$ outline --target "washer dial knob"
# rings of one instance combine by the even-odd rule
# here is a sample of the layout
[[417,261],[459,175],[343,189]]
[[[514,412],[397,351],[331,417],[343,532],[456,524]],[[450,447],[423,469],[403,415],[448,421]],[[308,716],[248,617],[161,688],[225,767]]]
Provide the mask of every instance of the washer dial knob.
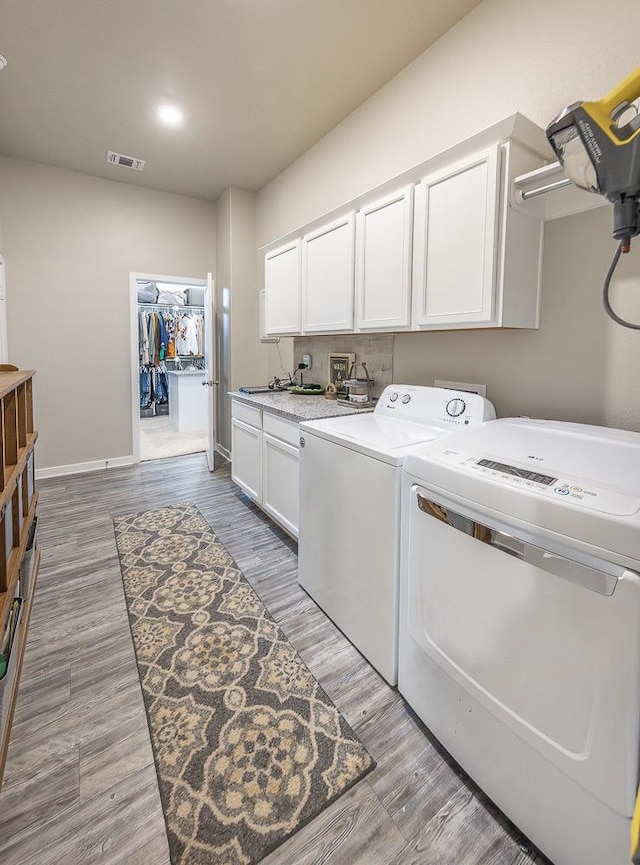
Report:
[[404,394],[402,397],[402,403],[404,404],[408,404],[411,400],[411,395],[409,394]]
[[458,417],[462,415],[466,409],[466,404],[464,400],[460,398],[454,398],[447,403],[446,407],[446,411],[449,416],[454,417]]
[[389,397],[390,401],[393,402],[397,401],[398,397],[398,393],[396,392],[392,392]]

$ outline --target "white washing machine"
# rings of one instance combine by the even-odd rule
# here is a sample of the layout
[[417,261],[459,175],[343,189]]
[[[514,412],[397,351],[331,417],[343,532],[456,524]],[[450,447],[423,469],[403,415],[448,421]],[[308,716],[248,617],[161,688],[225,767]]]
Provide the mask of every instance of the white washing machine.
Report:
[[496,417],[492,404],[478,395],[430,387],[395,385],[386,387],[373,412],[300,424],[299,583],[391,685],[397,682],[400,483],[403,459],[415,446],[473,426]]
[[556,865],[625,865],[629,860],[629,827],[638,785],[640,706],[640,434],[594,427],[544,421],[503,419],[423,448],[406,460],[403,473],[399,690],[428,727],[484,791]]

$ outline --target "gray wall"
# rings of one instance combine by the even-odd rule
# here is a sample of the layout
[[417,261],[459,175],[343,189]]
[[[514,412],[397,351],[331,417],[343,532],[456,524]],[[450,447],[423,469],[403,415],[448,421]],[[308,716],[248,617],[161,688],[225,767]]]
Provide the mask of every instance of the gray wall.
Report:
[[224,450],[231,451],[231,417],[228,393],[244,385],[267,384],[266,348],[259,342],[258,291],[256,276],[255,195],[245,190],[230,188],[216,202],[217,224],[217,269],[216,273],[219,364],[218,415],[218,441]]
[[255,251],[256,247],[255,218],[256,213],[255,194],[241,189],[231,188],[231,323],[231,388],[236,391],[239,386],[265,382],[264,359],[266,355],[265,348],[259,341],[259,314]]
[[35,368],[35,415],[40,435],[37,452],[38,467],[45,468],[132,455],[132,400],[130,378],[129,271],[202,278],[215,267],[215,207],[211,203],[97,178],[36,163],[0,156],[0,248],[6,260],[9,348],[10,361],[23,368]]
[[[635,383],[640,367],[640,334],[621,328],[606,317],[601,298],[602,283],[615,247],[610,238],[610,208],[602,208],[546,224],[541,326],[539,330],[509,330],[397,334],[395,339],[394,380],[431,385],[434,378],[485,383],[499,416],[523,415],[553,418],[640,430],[640,401]],[[640,242],[634,251],[620,262],[615,298],[640,322]],[[635,290],[633,296],[626,295],[625,285]]]
[[[543,127],[566,105],[580,99],[599,99],[638,65],[637,36],[640,29],[640,5],[634,0],[614,0],[594,26],[594,6],[590,0],[486,0],[259,193],[257,199],[257,244],[268,244],[517,110]],[[599,291],[614,248],[610,231],[610,207],[546,224],[541,328],[538,332],[476,331],[396,335],[393,379],[407,383],[429,383],[435,378],[485,382],[500,414],[524,414],[594,422],[640,430],[640,404],[636,383],[640,346],[640,336],[608,322],[602,309]],[[640,319],[640,244],[640,240],[622,265],[614,286],[620,309]],[[292,362],[292,341],[280,341],[285,364]],[[274,369],[279,361],[272,348],[270,361]]]

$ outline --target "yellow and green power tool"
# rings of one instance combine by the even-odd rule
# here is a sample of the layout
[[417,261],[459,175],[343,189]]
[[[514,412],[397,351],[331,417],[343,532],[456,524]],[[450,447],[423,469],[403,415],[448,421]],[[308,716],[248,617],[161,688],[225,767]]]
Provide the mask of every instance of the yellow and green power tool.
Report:
[[620,325],[640,331],[640,324],[627,321],[613,310],[610,300],[610,283],[621,254],[629,252],[631,239],[640,233],[640,115],[635,101],[640,98],[640,66],[599,102],[576,102],[566,108],[547,127],[546,134],[552,148],[570,180],[580,188],[603,195],[613,204],[613,237],[620,241],[603,284],[603,301],[607,314]]
[[599,102],[577,102],[567,107],[547,128],[547,138],[570,179],[578,186],[586,190],[603,194],[614,206],[614,237],[629,244],[629,240],[640,233],[640,117],[633,104],[640,96],[640,66]]

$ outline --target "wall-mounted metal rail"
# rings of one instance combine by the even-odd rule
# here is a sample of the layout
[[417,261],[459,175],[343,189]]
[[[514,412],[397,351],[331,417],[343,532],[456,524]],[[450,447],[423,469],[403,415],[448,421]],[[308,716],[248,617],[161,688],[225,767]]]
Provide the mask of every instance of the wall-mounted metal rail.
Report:
[[559,162],[555,162],[514,178],[512,204],[518,208],[532,213],[547,220],[558,218],[598,207],[608,203],[604,196],[587,192],[576,187],[567,176]]

